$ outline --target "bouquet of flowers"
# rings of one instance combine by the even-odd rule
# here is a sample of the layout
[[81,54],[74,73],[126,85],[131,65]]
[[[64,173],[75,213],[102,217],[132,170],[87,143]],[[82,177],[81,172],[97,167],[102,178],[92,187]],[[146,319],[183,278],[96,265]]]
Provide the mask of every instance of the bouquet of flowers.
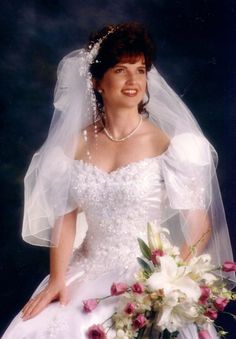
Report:
[[[236,263],[227,261],[220,267],[216,267],[212,264],[210,255],[204,254],[197,256],[193,254],[196,246],[192,246],[187,260],[181,259],[179,248],[172,245],[168,238],[169,231],[161,227],[156,227],[148,222],[147,231],[148,244],[138,238],[139,245],[142,255],[138,260],[141,268],[135,275],[135,282],[130,286],[123,282],[112,283],[110,295],[103,298],[93,299],[83,301],[84,312],[92,312],[102,300],[113,297],[117,297],[117,305],[116,310],[112,316],[101,324],[95,324],[89,328],[87,334],[89,339],[98,338],[102,339],[109,338],[137,339],[146,338],[176,338],[180,330],[190,324],[195,324],[197,328],[199,339],[210,339],[211,337],[206,327],[211,323],[217,328],[218,335],[224,337],[227,333],[222,328],[215,325],[214,320],[218,317],[218,312],[222,312],[230,300],[236,300],[236,293],[227,289],[225,281],[217,271],[231,272],[236,270]],[[105,323],[109,324],[105,330]]]

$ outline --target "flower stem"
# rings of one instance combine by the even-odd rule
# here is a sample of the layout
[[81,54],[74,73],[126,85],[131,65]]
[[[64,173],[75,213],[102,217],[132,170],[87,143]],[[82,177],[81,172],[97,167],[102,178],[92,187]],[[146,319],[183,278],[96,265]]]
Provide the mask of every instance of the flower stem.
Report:
[[113,317],[116,313],[116,312],[111,315],[113,316],[111,316],[104,321],[103,320],[102,325],[113,318]]
[[192,249],[195,249],[200,242],[203,241],[203,240],[205,237],[210,231],[210,229],[209,229],[205,232],[204,232],[200,239],[197,240],[195,244],[194,242],[194,244],[190,246],[190,250],[188,254],[184,259],[185,262],[191,255],[193,251]]
[[224,312],[222,313],[227,314],[233,317],[234,320],[236,320],[236,315],[232,313],[224,311]]

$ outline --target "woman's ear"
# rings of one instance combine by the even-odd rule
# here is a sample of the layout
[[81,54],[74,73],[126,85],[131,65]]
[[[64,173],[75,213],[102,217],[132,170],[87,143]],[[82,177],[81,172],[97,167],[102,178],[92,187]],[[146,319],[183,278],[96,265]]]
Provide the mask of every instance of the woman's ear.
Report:
[[96,90],[97,90],[97,80],[94,78],[92,78],[93,89]]
[[99,85],[99,81],[93,78],[92,81],[94,90],[100,93],[101,95],[102,91],[103,90],[101,90]]

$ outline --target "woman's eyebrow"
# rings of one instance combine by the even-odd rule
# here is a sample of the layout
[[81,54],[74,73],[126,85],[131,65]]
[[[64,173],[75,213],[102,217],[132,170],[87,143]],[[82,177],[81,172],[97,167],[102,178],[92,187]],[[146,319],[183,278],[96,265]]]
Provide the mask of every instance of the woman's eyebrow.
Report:
[[[128,67],[124,65],[126,64],[119,63],[115,65],[114,68],[117,67],[122,67],[126,68]],[[138,68],[142,67],[140,68],[146,68],[146,65],[144,64],[142,65],[137,66]]]

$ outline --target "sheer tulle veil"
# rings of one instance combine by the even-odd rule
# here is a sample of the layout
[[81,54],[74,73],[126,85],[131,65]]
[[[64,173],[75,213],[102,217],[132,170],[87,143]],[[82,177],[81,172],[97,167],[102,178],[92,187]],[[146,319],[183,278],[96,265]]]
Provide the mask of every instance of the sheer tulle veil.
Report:
[[[25,177],[25,200],[22,236],[25,241],[35,245],[44,246],[57,246],[60,235],[60,230],[64,215],[77,207],[70,194],[71,177],[75,155],[76,144],[82,135],[84,128],[93,122],[94,95],[92,85],[92,80],[88,70],[96,52],[85,49],[80,49],[72,52],[64,57],[58,66],[58,77],[54,97],[54,112],[47,139],[38,151],[34,154]],[[176,140],[176,146],[180,140],[180,147],[170,153],[166,152],[163,158],[177,175],[168,179],[172,183],[169,187],[168,197],[176,196],[175,188],[177,180],[186,192],[180,195],[178,201],[170,198],[166,200],[163,210],[163,218],[161,223],[170,229],[172,238],[180,242],[184,239],[191,245],[191,232],[199,232],[199,238],[201,228],[196,226],[204,222],[204,218],[209,218],[212,229],[211,238],[205,251],[211,254],[214,262],[219,265],[225,260],[233,260],[231,247],[227,225],[216,173],[217,159],[216,151],[203,134],[197,122],[187,107],[177,95],[169,86],[153,65],[148,74],[148,86],[150,98],[146,108],[151,122],[162,129],[169,137],[171,141]],[[86,219],[82,211],[77,217],[78,223],[75,247],[80,245],[86,230]],[[185,195],[196,197],[199,189],[204,189],[201,200],[194,204],[186,203]],[[188,178],[189,182],[180,182],[183,175]],[[183,135],[186,142],[181,145],[181,139]],[[175,161],[176,155],[180,161]],[[182,159],[185,165],[181,166]],[[188,161],[186,166],[186,156]],[[235,279],[232,274],[231,279]]]

